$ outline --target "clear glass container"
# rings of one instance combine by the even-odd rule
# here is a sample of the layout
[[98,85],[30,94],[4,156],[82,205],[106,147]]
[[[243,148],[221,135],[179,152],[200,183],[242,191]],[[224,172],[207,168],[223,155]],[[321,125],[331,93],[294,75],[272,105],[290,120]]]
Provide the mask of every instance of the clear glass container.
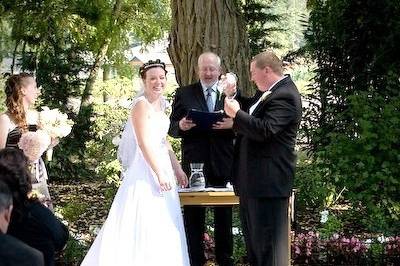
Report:
[[191,188],[204,189],[205,187],[205,179],[204,175],[203,170],[204,163],[190,163],[191,173],[190,177],[189,178],[189,187]]
[[222,75],[220,80],[219,80],[217,84],[217,88],[220,93],[220,97],[223,94],[225,94],[227,98],[233,98],[233,96],[237,93],[227,92],[226,89],[227,87],[232,85],[236,85],[238,79],[236,74],[232,72],[229,72],[224,75]]

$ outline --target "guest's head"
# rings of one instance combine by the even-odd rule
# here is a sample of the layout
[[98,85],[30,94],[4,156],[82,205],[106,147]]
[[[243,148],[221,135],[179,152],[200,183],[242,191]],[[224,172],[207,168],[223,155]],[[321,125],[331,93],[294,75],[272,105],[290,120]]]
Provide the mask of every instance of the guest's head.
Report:
[[22,128],[26,128],[26,110],[36,102],[36,100],[40,94],[40,91],[37,87],[36,81],[32,75],[25,73],[19,73],[21,74],[10,75],[5,84],[5,88],[6,100],[7,111],[16,124]]
[[10,190],[6,184],[2,181],[0,181],[0,232],[5,233],[6,233],[11,219],[11,214],[13,206],[12,195]]
[[22,179],[26,179],[29,184],[30,182],[30,176],[31,178],[29,171],[29,161],[22,150],[14,148],[2,148],[4,149],[0,149],[0,163],[16,173],[22,173],[24,177]]
[[258,54],[252,59],[250,66],[251,80],[255,83],[259,90],[264,91],[266,90],[282,77],[283,70],[282,66],[282,62],[274,52],[268,50]]
[[139,72],[143,82],[145,95],[152,98],[161,96],[163,94],[166,84],[166,72],[165,64],[158,59],[154,61],[151,60],[141,66]]
[[31,183],[31,178],[27,167],[28,163],[27,159],[21,150],[17,149],[9,148],[5,148],[0,151],[0,181],[4,182],[8,187],[12,193],[13,197],[14,212],[17,217],[22,215],[21,210],[30,200],[28,196],[31,192],[32,188]]
[[214,53],[210,52],[205,52],[200,55],[198,59],[198,74],[199,78],[203,84],[204,86],[208,87],[213,85],[218,79],[221,74],[221,60],[219,56]]

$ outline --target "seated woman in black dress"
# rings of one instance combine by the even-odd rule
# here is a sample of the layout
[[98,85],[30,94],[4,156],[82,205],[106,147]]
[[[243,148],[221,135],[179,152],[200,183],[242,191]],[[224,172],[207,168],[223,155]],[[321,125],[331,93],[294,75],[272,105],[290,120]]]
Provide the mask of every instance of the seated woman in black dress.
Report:
[[[68,239],[68,228],[60,222],[49,209],[40,203],[37,199],[28,197],[32,190],[30,179],[31,178],[27,168],[28,163],[27,159],[21,150],[10,148],[0,149],[0,180],[7,184],[13,195],[13,206],[10,225],[9,223],[8,233],[43,253],[46,266],[50,266],[54,265],[54,261],[55,253],[62,250],[65,246]],[[13,157],[12,165],[8,160]]]
[[[21,73],[19,74],[11,75],[7,80],[5,84],[5,93],[6,97],[5,102],[7,109],[5,113],[0,114],[0,149],[6,147],[14,148],[18,149],[18,143],[22,134],[28,131],[36,131],[39,115],[37,111],[32,108],[40,95],[40,91],[32,75],[25,73]],[[45,197],[46,201],[42,202],[52,210],[52,205],[47,184],[47,172],[43,161],[40,157],[39,159],[29,163],[32,174],[32,185],[34,190],[36,190]]]

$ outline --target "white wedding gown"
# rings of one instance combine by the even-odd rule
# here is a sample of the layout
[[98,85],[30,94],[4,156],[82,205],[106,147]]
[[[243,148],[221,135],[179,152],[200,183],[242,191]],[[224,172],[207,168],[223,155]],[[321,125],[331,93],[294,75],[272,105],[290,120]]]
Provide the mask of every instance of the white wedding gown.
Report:
[[[102,228],[81,265],[88,266],[190,266],[189,261],[186,240],[177,187],[174,185],[171,191],[160,193],[157,178],[145,159],[137,143],[130,117],[123,132],[118,153],[124,169],[123,180],[113,202],[107,218]],[[157,155],[157,160],[163,170],[170,179],[172,184],[176,184],[166,143],[166,138],[169,126],[169,120],[165,113],[153,111],[150,117],[150,137]],[[146,99],[142,96],[136,99],[133,104]]]

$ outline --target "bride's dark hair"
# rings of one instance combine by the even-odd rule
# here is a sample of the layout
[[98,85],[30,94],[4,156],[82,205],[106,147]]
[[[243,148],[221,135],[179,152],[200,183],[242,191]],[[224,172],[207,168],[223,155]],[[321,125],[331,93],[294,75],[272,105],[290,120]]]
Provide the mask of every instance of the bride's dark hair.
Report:
[[145,79],[146,77],[146,72],[150,69],[156,67],[161,67],[165,72],[165,74],[167,74],[166,67],[165,63],[160,60],[161,59],[157,59],[155,60],[150,60],[142,65],[139,70],[139,73],[142,79]]

